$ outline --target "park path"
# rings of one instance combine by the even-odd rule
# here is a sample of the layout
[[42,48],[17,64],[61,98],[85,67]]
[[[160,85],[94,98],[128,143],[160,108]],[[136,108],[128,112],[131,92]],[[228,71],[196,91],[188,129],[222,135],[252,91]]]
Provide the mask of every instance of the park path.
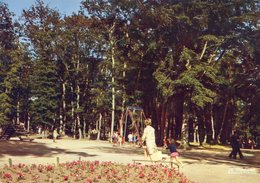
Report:
[[[58,156],[61,163],[64,162],[78,160],[89,160],[110,161],[120,163],[132,163],[132,159],[143,159],[143,149],[126,145],[122,147],[113,147],[110,143],[102,141],[93,141],[66,139],[58,140],[58,142],[54,143],[49,139],[36,139],[32,142],[22,142],[17,140],[5,141],[0,141],[0,167],[7,163],[10,157],[12,160],[13,164],[23,163],[28,164],[51,164],[55,163]],[[197,150],[192,150],[181,152],[183,161],[185,165],[179,170],[188,178],[199,183],[247,183],[247,182],[254,183],[260,182],[260,152],[259,150],[251,151],[253,150],[244,151],[245,160],[233,160],[227,158],[228,151],[221,151]]]

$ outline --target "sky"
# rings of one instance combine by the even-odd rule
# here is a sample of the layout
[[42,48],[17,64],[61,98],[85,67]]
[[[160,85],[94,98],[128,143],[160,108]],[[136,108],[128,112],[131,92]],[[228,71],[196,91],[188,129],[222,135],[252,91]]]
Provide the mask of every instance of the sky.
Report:
[[[54,9],[57,9],[60,13],[62,15],[71,15],[73,11],[74,12],[77,12],[80,8],[80,2],[83,0],[43,0],[44,4],[45,4]],[[17,16],[15,17],[20,17],[23,9],[28,9],[33,5],[35,4],[36,0],[0,0],[0,2],[2,2],[6,4],[10,12],[12,12]]]

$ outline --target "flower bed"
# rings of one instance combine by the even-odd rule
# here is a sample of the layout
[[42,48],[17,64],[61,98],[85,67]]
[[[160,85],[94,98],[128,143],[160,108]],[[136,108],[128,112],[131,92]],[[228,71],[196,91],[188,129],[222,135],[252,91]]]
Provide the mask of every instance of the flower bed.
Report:
[[4,183],[13,183],[11,182],[28,183],[28,182],[35,183],[49,182],[53,183],[66,182],[70,183],[77,182],[88,183],[101,182],[120,183],[127,182],[132,183],[136,182],[141,183],[154,182],[181,183],[179,182],[186,183],[191,182],[184,175],[179,173],[175,168],[164,167],[161,165],[138,165],[130,164],[126,165],[122,164],[118,164],[110,162],[88,161],[74,161],[61,164],[59,166],[49,165],[28,165],[22,164],[14,165],[10,167],[6,166],[0,169],[0,180]]

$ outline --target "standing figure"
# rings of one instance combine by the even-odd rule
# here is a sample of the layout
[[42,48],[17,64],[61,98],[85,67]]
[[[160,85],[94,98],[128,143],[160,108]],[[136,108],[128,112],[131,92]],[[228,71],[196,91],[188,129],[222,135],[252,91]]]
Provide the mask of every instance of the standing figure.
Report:
[[118,141],[120,148],[122,146],[123,140],[122,136],[120,135],[118,135]]
[[178,159],[179,155],[179,154],[175,145],[175,143],[174,139],[169,139],[168,143],[169,142],[168,148],[170,152],[170,159],[171,163],[175,160],[177,162],[178,166],[181,166],[182,168],[183,164],[179,158]]
[[131,145],[133,141],[133,136],[132,132],[128,134],[128,141]]
[[115,146],[118,140],[118,134],[116,130],[112,136],[112,140],[113,146]]
[[132,136],[133,142],[134,146],[135,145],[137,141],[137,137],[136,132],[133,132],[133,138]]
[[144,123],[146,127],[145,127],[143,135],[141,140],[142,140],[143,143],[145,140],[146,144],[145,155],[146,156],[152,157],[150,156],[155,153],[156,151],[157,153],[157,147],[155,141],[155,130],[151,125],[151,119],[149,118],[145,120]]
[[254,149],[255,147],[255,142],[253,138],[254,137],[251,137],[248,139],[248,143],[251,149]]
[[242,153],[240,149],[239,141],[239,137],[236,131],[234,131],[232,136],[231,137],[230,143],[232,148],[230,155],[229,153],[229,158],[231,158],[236,159],[237,153],[239,154],[241,160],[242,159],[244,158]]
[[58,133],[56,128],[54,128],[53,133],[53,142],[56,143],[56,140],[58,136]]

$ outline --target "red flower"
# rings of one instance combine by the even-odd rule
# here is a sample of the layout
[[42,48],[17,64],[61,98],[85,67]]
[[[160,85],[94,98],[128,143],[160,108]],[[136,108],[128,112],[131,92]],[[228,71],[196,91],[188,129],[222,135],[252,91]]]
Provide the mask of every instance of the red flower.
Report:
[[184,177],[182,181],[182,183],[188,183],[188,181],[186,177]]
[[163,181],[164,180],[164,176],[162,175],[160,179],[160,181]]
[[124,178],[129,178],[130,174],[129,173],[125,173],[127,174],[124,174]]
[[168,175],[168,179],[171,179],[173,175],[172,172],[173,171],[169,171]]
[[168,170],[167,168],[164,168],[163,171],[166,175]]
[[118,172],[118,171],[114,169],[112,169],[112,172],[115,176]]
[[24,179],[24,175],[23,174],[19,172],[18,174],[17,172],[18,179]]
[[99,165],[99,161],[96,160],[95,163],[95,165]]
[[46,168],[47,171],[51,171],[55,168],[51,165],[48,165]]
[[140,172],[139,174],[139,178],[144,178],[145,176],[143,172]]
[[121,176],[117,176],[117,177],[118,180],[122,180],[122,177]]
[[18,166],[20,168],[26,167],[25,166],[25,164],[23,164],[19,163]]
[[89,177],[86,181],[86,183],[92,183],[94,181],[90,178]]
[[[59,168],[56,168],[53,164],[47,165],[33,165],[29,166],[22,164],[17,164],[11,168],[7,166],[8,170],[12,171],[14,173],[7,172],[3,172],[0,177],[6,182],[10,182],[15,179],[18,181],[25,181],[26,177],[32,176],[32,179],[36,180],[40,178],[43,178],[43,174],[39,173],[40,172],[45,174],[56,173],[57,170],[57,176],[61,176],[61,182],[77,181],[81,181],[85,183],[106,182],[121,182],[122,180],[126,182],[139,182],[146,181],[144,182],[159,181],[157,182],[173,181],[176,177],[176,181],[184,183],[192,183],[181,173],[177,170],[173,168],[167,168],[160,165],[137,165],[131,164],[123,165],[110,162],[88,161],[74,161],[72,162],[60,164]],[[60,174],[63,172],[68,172],[64,174]],[[38,172],[41,176],[37,175]],[[1,171],[5,170],[2,168]]]
[[68,181],[69,176],[64,176],[64,181]]
[[9,173],[4,173],[3,176],[4,179],[12,179],[12,175]]
[[82,178],[80,174],[76,174],[75,177],[76,182],[77,181],[81,180],[81,178]]
[[89,168],[91,172],[94,172],[95,169],[93,165],[90,165]]

